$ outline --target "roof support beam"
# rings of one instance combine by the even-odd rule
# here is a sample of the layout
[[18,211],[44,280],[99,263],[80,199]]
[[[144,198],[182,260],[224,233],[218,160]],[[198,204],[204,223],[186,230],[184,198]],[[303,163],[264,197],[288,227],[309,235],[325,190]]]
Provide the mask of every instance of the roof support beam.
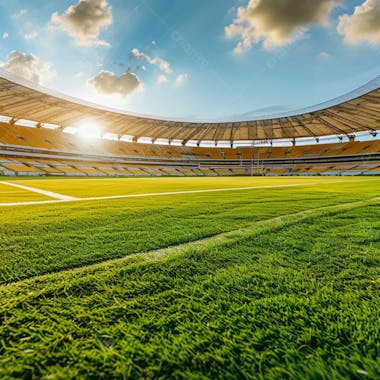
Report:
[[347,132],[325,120],[320,117],[316,117],[316,120],[320,123],[335,131],[338,134],[342,134],[348,136],[348,132]]
[[196,127],[190,134],[183,139],[186,144],[189,141],[194,140],[195,137],[201,132],[203,127],[202,126],[201,124],[200,126]]
[[[357,117],[362,118],[362,117],[367,118],[367,117],[371,118],[375,118],[376,121],[380,121],[380,118],[379,113],[368,108],[363,108],[359,114],[357,111],[357,110],[350,108],[343,104],[339,106],[340,109],[346,113],[355,116],[353,117]],[[367,113],[369,115],[363,115],[363,113]]]
[[[350,120],[336,113],[329,110],[324,110],[322,114],[326,114],[325,115],[338,120],[347,126],[347,127],[356,131],[373,130],[373,129],[368,127],[368,128],[359,123],[352,120]],[[355,124],[355,128],[353,128],[353,124]]]
[[[301,117],[296,116],[295,119],[308,134],[313,137],[316,137],[316,135],[302,120],[301,122]],[[288,120],[293,126],[291,119],[292,118],[288,118]]]

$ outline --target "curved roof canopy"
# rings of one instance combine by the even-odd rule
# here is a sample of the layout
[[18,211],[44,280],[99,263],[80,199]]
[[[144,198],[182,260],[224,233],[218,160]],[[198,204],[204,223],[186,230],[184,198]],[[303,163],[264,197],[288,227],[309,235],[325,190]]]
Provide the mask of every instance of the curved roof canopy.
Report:
[[136,138],[145,137],[155,139],[181,140],[184,144],[188,141],[247,141],[306,138],[334,135],[349,135],[356,132],[380,130],[380,76],[362,87],[346,95],[328,102],[301,110],[249,120],[219,122],[215,121],[198,122],[175,119],[158,118],[129,113],[66,96],[38,86],[0,70],[0,115],[11,117],[15,120],[20,119],[25,119],[41,123],[58,125],[63,128],[70,126],[74,126],[84,120],[93,120],[100,124],[105,132],[120,135],[130,135]]

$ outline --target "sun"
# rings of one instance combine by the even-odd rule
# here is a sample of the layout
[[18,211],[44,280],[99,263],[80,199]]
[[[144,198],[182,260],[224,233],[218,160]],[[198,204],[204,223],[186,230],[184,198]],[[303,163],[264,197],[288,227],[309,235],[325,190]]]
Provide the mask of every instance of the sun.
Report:
[[91,121],[85,121],[81,123],[80,123],[77,128],[77,134],[80,138],[87,139],[96,139],[101,138],[101,128],[97,122]]

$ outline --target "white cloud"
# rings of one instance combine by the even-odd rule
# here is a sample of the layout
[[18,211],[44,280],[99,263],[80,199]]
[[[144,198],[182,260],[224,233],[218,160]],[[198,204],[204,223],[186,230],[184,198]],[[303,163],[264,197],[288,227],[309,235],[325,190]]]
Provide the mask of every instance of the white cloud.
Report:
[[12,16],[14,19],[18,19],[25,15],[28,12],[27,9],[21,9],[20,11],[12,15]]
[[145,61],[152,65],[154,65],[160,68],[160,70],[167,74],[171,74],[172,70],[170,64],[165,60],[161,58],[157,57],[153,58],[146,54],[142,52],[140,52],[137,48],[133,48],[130,53],[133,58]]
[[371,44],[380,44],[380,0],[366,0],[360,5],[356,7],[352,15],[345,14],[339,18],[339,22],[336,30],[344,37],[344,41],[349,44],[358,44],[364,42]]
[[27,40],[33,40],[38,37],[38,33],[34,31],[30,33],[24,35],[24,38]]
[[119,76],[112,72],[103,70],[97,74],[94,78],[88,80],[88,84],[94,88],[98,94],[107,95],[119,95],[123,97],[126,97],[141,87],[141,83],[139,79],[136,74],[130,72],[126,72]]
[[185,74],[180,74],[176,77],[175,82],[175,86],[178,87],[184,85],[188,80],[188,74],[184,73]]
[[162,59],[158,59],[158,65],[160,69],[161,70],[166,73],[168,74],[172,73],[172,70],[169,63],[166,61]]
[[5,32],[2,34],[2,38],[4,39],[8,39],[9,35],[7,32]]
[[152,59],[149,56],[141,52],[136,48],[135,48],[131,50],[131,56],[135,58],[144,60],[149,62]]
[[39,84],[47,81],[56,75],[55,74],[51,67],[49,63],[44,62],[39,58],[32,54],[28,54],[20,53],[16,51],[12,51],[9,55],[6,62],[1,65],[2,68],[16,75],[24,78],[32,82]]
[[240,40],[234,50],[237,55],[249,49],[255,44],[262,42],[265,49],[282,46],[292,42],[304,34],[308,27],[314,24],[326,24],[331,10],[340,2],[338,0],[250,0],[247,7],[238,7],[237,16],[233,22],[225,28],[225,33],[228,38],[239,38]]
[[161,75],[159,75],[156,82],[161,85],[162,84],[167,84],[169,81],[167,76],[163,74]]
[[56,11],[51,17],[51,22],[61,30],[69,34],[79,46],[110,46],[110,44],[106,41],[99,39],[99,36],[102,28],[106,28],[112,24],[112,8],[107,4],[107,0],[80,0],[76,5],[72,5],[60,16]]
[[318,54],[318,58],[321,60],[325,61],[329,59],[330,59],[331,55],[329,53],[325,52],[321,52]]

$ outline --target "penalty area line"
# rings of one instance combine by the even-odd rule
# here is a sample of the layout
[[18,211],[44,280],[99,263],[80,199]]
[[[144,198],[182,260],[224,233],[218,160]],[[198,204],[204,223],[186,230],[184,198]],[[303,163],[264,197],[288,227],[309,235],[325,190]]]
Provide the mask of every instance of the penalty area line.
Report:
[[[77,198],[60,194],[53,192],[47,191],[40,189],[32,187],[22,185],[10,182],[4,181],[0,181],[0,184],[6,185],[22,189],[28,191],[38,193],[49,197],[52,198],[63,201],[71,201],[79,199]],[[31,202],[17,202],[13,204],[24,204],[29,203],[34,204]],[[4,205],[5,204],[0,204],[0,205]]]

